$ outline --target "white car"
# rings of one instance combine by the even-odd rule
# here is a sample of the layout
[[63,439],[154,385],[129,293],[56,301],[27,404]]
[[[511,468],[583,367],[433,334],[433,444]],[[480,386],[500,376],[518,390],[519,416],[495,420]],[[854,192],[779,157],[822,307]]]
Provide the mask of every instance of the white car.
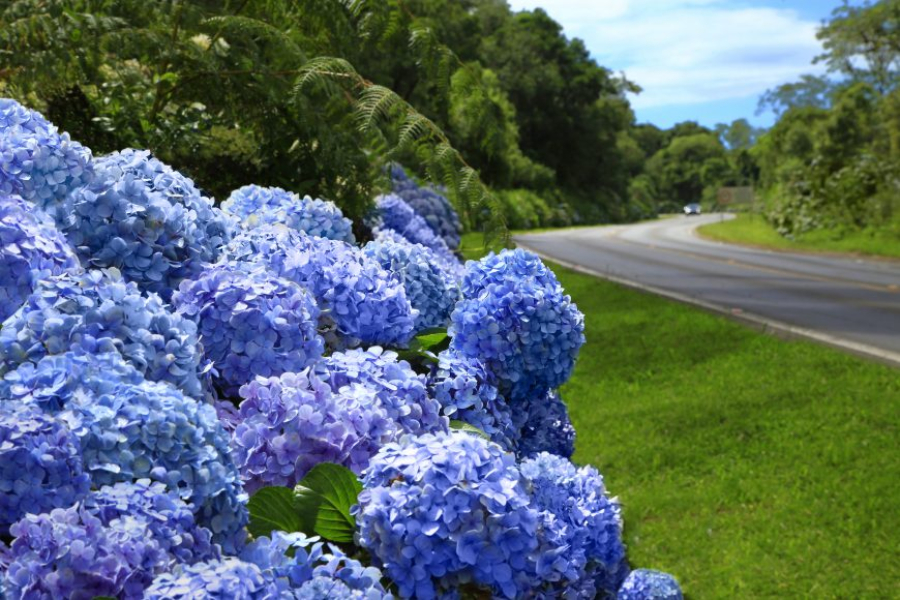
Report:
[[690,216],[695,215],[699,216],[701,213],[701,205],[696,203],[692,203],[685,206],[683,210],[686,216]]

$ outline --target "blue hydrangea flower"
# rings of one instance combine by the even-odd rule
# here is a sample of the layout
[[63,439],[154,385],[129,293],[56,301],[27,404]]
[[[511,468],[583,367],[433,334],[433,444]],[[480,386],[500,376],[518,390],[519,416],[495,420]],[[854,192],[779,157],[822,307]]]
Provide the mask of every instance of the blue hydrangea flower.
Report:
[[441,237],[449,248],[453,250],[457,249],[460,243],[461,223],[457,213],[446,196],[428,186],[419,186],[407,175],[403,168],[396,164],[391,167],[392,191],[406,201],[415,212],[423,218],[435,233]]
[[29,514],[11,527],[11,533],[15,538],[11,545],[10,560],[5,585],[10,598],[93,598],[97,596],[109,596],[126,599],[140,599],[153,578],[169,566],[170,559],[157,540],[148,530],[147,521],[130,516],[121,516],[105,524],[87,509],[77,504],[66,509],[58,508],[40,515]]
[[376,568],[363,566],[359,561],[350,558],[333,545],[327,547],[316,537],[308,537],[301,533],[287,533],[273,530],[271,537],[260,537],[253,541],[241,554],[241,558],[258,566],[267,578],[277,582],[283,587],[291,590],[291,598],[321,598],[325,600],[332,598],[357,598],[369,600],[389,600],[393,597],[387,593],[381,582],[382,573]]
[[[375,229],[373,242],[385,244],[389,243],[416,247],[425,260],[439,268],[442,275],[450,286],[458,289],[465,274],[465,267],[455,256],[442,254],[419,244],[415,244],[391,229]],[[457,290],[456,299],[459,295]]]
[[189,506],[162,483],[143,480],[106,486],[91,494],[84,500],[84,507],[106,524],[123,517],[131,516],[145,521],[150,532],[163,550],[177,563],[194,563],[221,558],[218,547],[211,543],[211,531],[197,525]]
[[[241,547],[247,520],[246,495],[240,485],[240,476],[230,456],[227,435],[219,422],[214,408],[184,395],[171,385],[143,380],[137,372],[123,364],[116,365],[113,355],[70,355],[63,357],[46,357],[33,370],[4,384],[0,390],[25,403],[34,403],[50,410],[61,410],[59,417],[67,422],[80,443],[84,467],[95,487],[143,479],[164,483],[181,498],[191,504],[197,523],[212,530],[214,541],[230,552]],[[53,377],[52,369],[63,370],[62,374]],[[42,382],[47,382],[48,388],[40,389]]]
[[0,336],[0,375],[27,362],[35,363],[45,356],[65,353],[72,350],[90,354],[117,352],[148,379],[169,382],[193,397],[201,397],[203,392],[201,357],[195,325],[191,320],[171,312],[157,295],[144,296],[133,283],[126,283],[115,270],[103,271],[90,271],[79,274],[67,273],[41,281],[21,309],[4,322]]
[[453,276],[445,271],[438,263],[429,260],[429,250],[420,244],[372,241],[363,248],[363,252],[378,263],[385,269],[397,275],[403,283],[407,296],[413,308],[419,311],[415,324],[416,332],[435,327],[445,327],[449,322],[449,317],[459,296],[459,287]]
[[34,206],[15,196],[8,196],[0,192],[0,321],[5,320],[22,305],[32,292],[38,280],[72,270],[80,270],[80,264],[71,247],[49,218],[42,214]]
[[275,600],[285,598],[285,590],[279,588],[276,582],[266,579],[257,565],[232,557],[227,557],[220,561],[213,561],[191,565],[182,565],[172,571],[158,576],[144,593],[143,600]]
[[257,379],[241,388],[242,402],[239,409],[239,421],[231,436],[232,453],[243,478],[246,490],[251,493],[266,485],[293,486],[315,465],[325,461],[341,464],[359,474],[368,464],[370,459],[384,443],[396,439],[399,433],[398,427],[376,400],[373,392],[361,386],[348,386],[336,393],[316,379],[311,380],[304,374],[287,373],[278,377]]
[[352,222],[344,217],[340,209],[332,202],[306,196],[302,199],[296,194],[277,187],[262,187],[255,185],[248,185],[234,191],[226,201],[222,204],[222,208],[239,218],[245,227],[251,228],[261,225],[281,224],[309,235],[355,244],[355,238],[352,232]]
[[472,425],[483,431],[506,450],[514,450],[518,437],[518,429],[513,424],[512,412],[507,402],[497,390],[495,377],[488,371],[480,360],[463,355],[450,348],[438,354],[438,364],[434,366],[428,378],[429,395],[437,400],[441,405],[443,414],[451,420],[461,421]]
[[75,191],[70,197],[71,210],[61,227],[86,266],[103,268],[112,267],[120,269],[126,279],[135,282],[142,290],[158,293],[167,301],[182,279],[195,277],[204,269],[204,265],[217,259],[221,248],[230,238],[233,225],[229,218],[198,192],[192,181],[151,156],[149,152],[129,149],[98,159],[95,164],[96,177],[89,186]]
[[440,415],[441,407],[438,401],[428,395],[425,378],[417,374],[406,361],[400,360],[396,352],[384,350],[376,346],[367,350],[357,349],[338,352],[324,358],[312,368],[313,374],[336,392],[347,386],[358,384],[374,392],[378,403],[392,420],[398,423],[403,432],[415,435],[447,430],[448,419]]
[[682,600],[683,596],[681,589],[676,579],[670,574],[648,569],[636,569],[630,573],[618,592],[617,600]]
[[217,373],[215,378],[227,395],[235,396],[240,386],[250,381],[257,375],[266,377],[303,370],[322,355],[324,343],[317,330],[319,311],[315,301],[307,291],[291,281],[269,275],[260,269],[243,271],[224,264],[204,272],[197,280],[185,280],[172,298],[177,312],[194,320],[197,324],[206,359],[212,361]]
[[512,598],[535,587],[534,567],[539,549],[539,514],[529,507],[530,501],[512,455],[505,452],[497,445],[470,434],[451,432],[416,437],[406,436],[400,442],[386,445],[373,459],[363,478],[364,489],[354,510],[359,528],[359,543],[371,553],[374,560],[397,585],[401,596],[428,599],[467,583],[488,587],[496,596]]
[[0,534],[6,534],[9,526],[28,512],[39,513],[55,508],[69,506],[86,495],[90,487],[90,478],[84,471],[79,440],[64,421],[21,403],[12,401],[0,402]]
[[[548,592],[554,590],[561,594],[564,589],[570,592],[570,597],[581,597],[587,600],[597,596],[613,597],[629,571],[622,539],[621,508],[616,500],[608,497],[602,477],[595,468],[588,466],[577,469],[568,459],[543,452],[520,463],[521,474],[531,482],[532,505],[542,512],[545,535],[553,535],[555,544],[566,547],[564,560],[576,568],[579,576],[576,582],[561,580],[544,588]],[[571,591],[574,588],[582,590],[582,595],[572,596]]]
[[263,226],[245,232],[235,238],[226,249],[226,260],[263,265],[276,275],[294,281],[312,293],[322,313],[321,324],[333,330],[334,335],[326,336],[326,342],[332,347],[351,347],[361,344],[406,344],[413,334],[416,311],[411,307],[402,284],[398,278],[364,255],[360,249],[342,242],[309,236],[281,226]]
[[567,407],[557,392],[548,393],[531,397],[517,403],[513,412],[513,426],[516,431],[516,452],[521,457],[527,457],[542,452],[548,452],[569,459],[574,453],[576,431],[569,418]]
[[91,151],[79,143],[71,140],[68,133],[61,133],[38,112],[28,109],[11,99],[0,98],[0,193],[18,195],[44,209],[52,210],[72,191],[90,182],[93,175]]
[[420,216],[399,196],[395,194],[388,194],[377,197],[375,201],[377,208],[373,222],[373,230],[377,233],[381,230],[392,230],[410,242],[420,244],[432,250],[444,260],[450,263],[457,259],[442,238],[435,233],[424,219]]
[[579,351],[584,342],[584,317],[563,290],[552,272],[532,253],[518,249],[505,250],[498,255],[492,253],[480,261],[467,263],[462,286],[462,297],[451,316],[452,347],[463,354],[481,359],[498,378],[503,393],[515,410],[516,401],[559,387],[570,377]]

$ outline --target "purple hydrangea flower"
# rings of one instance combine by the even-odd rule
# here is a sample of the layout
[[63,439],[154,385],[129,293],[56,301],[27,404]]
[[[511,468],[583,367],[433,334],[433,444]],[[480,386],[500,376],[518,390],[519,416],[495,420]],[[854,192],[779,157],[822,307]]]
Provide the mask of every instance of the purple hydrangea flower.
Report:
[[415,212],[423,218],[435,233],[441,237],[449,248],[453,250],[457,249],[460,242],[461,224],[457,213],[446,196],[429,186],[419,186],[407,175],[403,168],[396,164],[391,167],[392,191],[406,201]]
[[[359,561],[350,558],[333,545],[327,547],[316,537],[308,537],[301,533],[288,533],[273,530],[271,537],[260,537],[253,541],[241,554],[241,558],[258,566],[267,578],[277,582],[283,587],[291,590],[291,598],[356,598],[368,600],[389,600],[393,597],[387,593],[381,582],[382,573],[376,568],[363,566]],[[334,595],[319,595],[329,591]]]
[[105,524],[123,517],[131,516],[145,521],[150,532],[163,550],[170,555],[175,562],[191,564],[220,558],[219,548],[211,543],[211,531],[197,525],[189,506],[162,483],[143,479],[138,481],[105,486],[85,499],[84,506]]
[[392,420],[398,423],[403,432],[415,435],[447,430],[448,419],[440,415],[441,407],[438,401],[428,395],[425,378],[414,372],[408,362],[400,360],[396,352],[384,350],[376,346],[366,350],[356,349],[338,352],[324,358],[312,368],[313,375],[326,383],[335,392],[347,386],[358,384],[374,392],[378,403]]
[[0,374],[28,362],[35,363],[45,356],[65,353],[72,350],[90,354],[117,352],[148,379],[169,382],[193,397],[201,397],[203,393],[201,357],[195,325],[191,320],[171,312],[157,295],[143,296],[133,283],[126,283],[115,270],[75,274],[67,273],[41,281],[21,309],[4,322],[0,336]]
[[251,493],[266,485],[295,486],[313,466],[322,462],[342,464],[358,474],[367,466],[370,458],[383,444],[396,438],[399,433],[398,427],[376,400],[375,393],[361,386],[347,386],[336,392],[315,379],[311,380],[304,374],[287,373],[278,377],[257,379],[241,388],[242,401],[239,411],[239,421],[232,434],[231,443],[232,453],[244,480],[247,491]]
[[436,262],[429,260],[430,250],[419,244],[374,241],[369,243],[363,248],[363,252],[387,270],[397,275],[403,283],[407,296],[413,308],[419,312],[415,322],[416,332],[430,328],[447,326],[450,314],[459,296],[459,287],[452,274],[448,273]]
[[12,598],[93,598],[99,596],[109,596],[126,599],[140,599],[153,578],[169,566],[170,558],[149,530],[147,521],[131,516],[122,516],[105,523],[87,509],[77,504],[66,509],[58,508],[40,515],[29,514],[11,527],[11,533],[15,538],[11,545],[10,560],[6,580],[6,592]]
[[172,571],[158,576],[144,593],[143,600],[278,600],[290,596],[273,581],[266,579],[257,565],[232,557],[227,557],[220,561],[213,561],[191,565],[182,565]]
[[420,244],[430,249],[447,262],[452,262],[457,259],[442,238],[435,233],[424,219],[420,216],[399,196],[394,193],[377,197],[375,201],[377,209],[373,229],[377,233],[382,230],[392,230],[410,242]]
[[6,534],[9,526],[29,512],[40,513],[55,508],[69,506],[86,495],[90,487],[90,478],[84,471],[79,440],[64,421],[54,416],[44,414],[37,409],[16,401],[0,401],[0,533]]
[[7,195],[14,194],[51,211],[72,191],[90,182],[93,176],[92,159],[90,150],[71,140],[68,133],[61,133],[38,112],[28,109],[12,99],[0,98],[0,193]]
[[400,442],[386,445],[373,459],[363,478],[364,489],[354,510],[360,528],[359,541],[397,586],[402,597],[432,598],[466,583],[487,587],[497,596],[512,598],[535,587],[534,567],[539,549],[539,514],[529,507],[530,501],[512,455],[480,437],[458,432],[415,437],[406,436]]
[[351,244],[355,243],[351,221],[343,216],[342,212],[333,202],[310,198],[306,196],[302,199],[296,194],[277,187],[262,187],[255,185],[248,185],[234,191],[222,205],[223,209],[238,217],[245,227],[251,228],[262,225],[282,224],[309,235],[346,242]]
[[[542,453],[520,463],[520,471],[530,482],[533,501],[532,505],[542,513],[545,535],[553,537],[556,545],[566,548],[564,555],[558,557],[570,567],[574,567],[577,577],[574,581],[561,578],[544,587],[545,592],[568,593],[567,597],[591,599],[597,597],[613,597],[627,574],[628,568],[622,536],[621,510],[617,501],[608,497],[601,475],[592,466],[577,468],[567,459],[547,453]],[[575,589],[581,590],[579,595],[570,593]]]
[[42,214],[34,206],[15,196],[8,196],[0,192],[0,321],[5,320],[24,303],[40,279],[72,270],[81,270],[80,264],[71,247],[49,218]]
[[517,431],[516,452],[521,457],[527,457],[542,452],[548,452],[569,459],[574,453],[576,431],[569,418],[567,407],[557,392],[548,392],[518,402],[513,413],[513,427]]
[[89,186],[75,191],[70,198],[72,206],[61,227],[86,266],[105,268],[112,267],[120,269],[126,279],[134,282],[143,290],[158,293],[167,301],[182,279],[195,277],[204,269],[204,264],[217,260],[221,248],[231,237],[233,222],[198,191],[191,180],[152,157],[149,152],[128,149],[98,159],[95,164],[96,177]]
[[332,347],[350,347],[360,344],[405,344],[413,335],[416,312],[409,303],[402,284],[398,278],[364,255],[360,249],[342,242],[309,236],[281,226],[263,226],[245,232],[235,238],[226,250],[226,260],[263,265],[276,275],[294,281],[312,293],[322,312],[323,325],[336,329],[336,337],[325,338]]
[[451,316],[452,322],[449,332],[453,338],[451,346],[462,354],[481,359],[498,378],[503,393],[515,410],[516,401],[559,387],[570,377],[580,348],[584,342],[584,317],[563,291],[555,276],[534,254],[519,249],[511,251],[505,250],[498,255],[492,253],[478,262],[469,261],[462,285],[462,297]]
[[429,395],[437,400],[441,405],[443,414],[451,420],[462,421],[478,428],[490,436],[492,440],[507,450],[514,450],[518,437],[518,430],[514,427],[511,409],[503,396],[499,394],[494,376],[488,371],[480,360],[462,355],[450,348],[438,354],[438,364],[434,366],[428,378]]
[[682,600],[683,596],[678,582],[672,575],[658,571],[647,569],[636,569],[630,573],[618,592],[617,600]]
[[240,386],[250,381],[257,375],[265,377],[303,370],[319,358],[324,350],[324,343],[317,331],[319,309],[311,295],[303,288],[288,280],[268,275],[260,269],[245,271],[226,265],[221,265],[205,272],[196,280],[183,282],[173,298],[178,314],[187,316],[197,323],[206,358],[212,362],[217,372],[215,379],[227,394],[235,396]]

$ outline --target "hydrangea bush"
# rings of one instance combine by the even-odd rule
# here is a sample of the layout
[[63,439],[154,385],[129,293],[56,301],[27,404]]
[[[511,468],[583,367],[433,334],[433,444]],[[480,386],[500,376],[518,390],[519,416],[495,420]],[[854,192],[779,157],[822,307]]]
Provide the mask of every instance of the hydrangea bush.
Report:
[[[0,297],[6,311],[0,339],[0,598],[228,598],[362,599],[491,597],[664,599],[682,597],[674,578],[641,569],[628,573],[619,506],[595,469],[571,464],[575,433],[557,388],[569,378],[585,335],[583,318],[550,271],[531,253],[509,250],[463,267],[450,250],[458,241],[458,221],[445,198],[394,173],[398,193],[377,199],[375,241],[363,248],[354,245],[349,223],[332,203],[298,197],[277,188],[244,187],[233,194],[221,212],[188,179],[142,151],[128,150],[91,162],[90,152],[17,103],[0,99]],[[416,332],[449,322],[448,333]]]
[[402,167],[396,164],[391,167],[392,192],[403,199],[418,215],[422,217],[433,231],[443,239],[448,248],[455,251],[459,246],[462,228],[458,214],[446,196],[431,187],[417,185],[406,173]]
[[206,271],[197,279],[183,282],[172,299],[179,313],[196,321],[206,358],[212,363],[216,371],[215,379],[227,394],[236,396],[238,388],[258,376],[266,377],[303,369],[316,361],[324,351],[324,342],[317,331],[319,308],[309,292],[288,280],[272,276],[260,269],[242,270],[226,264]]
[[0,193],[6,195],[15,194],[49,211],[55,212],[57,207],[70,192],[89,183],[93,176],[92,156],[90,151],[79,143],[71,140],[67,133],[61,133],[38,112],[28,109],[14,100],[0,97]]
[[80,269],[80,264],[74,252],[52,221],[32,205],[16,196],[8,196],[0,192],[0,320],[5,320],[23,304],[41,279],[66,272]]
[[72,350],[89,354],[118,353],[148,379],[169,382],[195,398],[203,394],[203,364],[195,322],[172,312],[155,294],[143,295],[134,283],[126,283],[116,270],[99,271],[91,270],[83,273],[66,273],[40,281],[23,307],[4,322],[0,334],[0,375],[25,363],[36,363],[45,356],[62,354]]
[[340,209],[333,202],[307,197],[301,198],[296,194],[277,187],[263,187],[255,185],[248,185],[234,191],[221,207],[238,218],[244,227],[251,228],[263,225],[281,224],[309,235],[355,244],[351,221],[344,217]]
[[62,224],[62,229],[86,266],[119,269],[127,280],[135,282],[142,290],[157,293],[167,300],[183,279],[196,276],[203,270],[205,264],[216,260],[221,248],[230,238],[233,227],[231,220],[198,191],[191,180],[151,156],[149,152],[128,149],[95,160],[96,175],[90,185],[76,190],[70,195],[71,206]]

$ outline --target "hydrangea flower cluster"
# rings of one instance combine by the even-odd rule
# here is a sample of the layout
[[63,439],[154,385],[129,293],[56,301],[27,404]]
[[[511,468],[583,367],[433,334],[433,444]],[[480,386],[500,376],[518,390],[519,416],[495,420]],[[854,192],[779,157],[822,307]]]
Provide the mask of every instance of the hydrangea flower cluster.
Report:
[[382,243],[390,243],[415,247],[429,263],[437,266],[453,287],[458,288],[465,273],[465,266],[453,254],[442,254],[419,244],[415,244],[391,229],[375,229],[373,242]]
[[[621,510],[616,500],[608,497],[601,475],[592,467],[577,468],[567,459],[546,452],[521,462],[520,471],[530,482],[533,501],[532,505],[542,512],[545,535],[553,536],[556,544],[566,548],[564,560],[578,571],[577,584],[583,598],[614,596],[628,572],[622,535]],[[546,591],[563,592],[558,583],[547,586]],[[567,589],[571,595],[572,588]]]
[[286,373],[279,377],[259,378],[242,387],[241,394],[244,399],[239,408],[238,422],[232,434],[231,445],[233,456],[243,478],[245,489],[251,493],[266,485],[295,486],[313,466],[322,462],[331,462],[343,465],[359,474],[382,445],[398,436],[398,424],[378,405],[373,392],[361,386],[347,386],[335,392],[315,378],[311,380],[304,374]]
[[497,390],[495,378],[479,359],[469,357],[449,349],[438,354],[438,364],[434,366],[428,378],[429,395],[436,399],[441,405],[443,414],[450,419],[464,422],[474,426],[490,436],[491,440],[508,450],[513,450],[516,446],[519,434],[513,423],[512,411],[505,399]]
[[519,456],[526,457],[542,452],[547,452],[570,459],[574,452],[576,432],[569,418],[567,407],[557,392],[548,392],[545,394],[533,396],[516,404],[516,409],[513,413],[513,426],[517,433],[516,451]]
[[247,185],[233,192],[222,205],[223,209],[238,217],[245,227],[251,228],[261,225],[282,224],[309,235],[355,244],[351,221],[344,217],[340,209],[332,202],[306,196],[302,199],[296,194],[277,187],[263,187],[255,185]]
[[459,294],[458,287],[452,276],[444,271],[439,264],[428,260],[428,249],[419,244],[374,241],[367,244],[363,249],[366,255],[377,262],[385,269],[397,275],[403,283],[407,296],[413,308],[419,312],[415,322],[416,331],[437,327],[446,326]]
[[121,483],[103,487],[86,498],[84,505],[90,512],[106,524],[118,519],[130,516],[144,520],[150,533],[168,555],[176,562],[190,564],[220,558],[220,551],[211,541],[211,533],[208,529],[198,526],[190,509],[177,495],[161,483],[154,483],[146,478],[132,483]]
[[301,533],[288,533],[273,531],[271,537],[260,537],[253,541],[241,554],[242,559],[259,567],[267,578],[292,591],[291,598],[318,598],[324,600],[334,598],[353,598],[369,600],[387,600],[391,598],[381,583],[381,572],[375,567],[365,567],[358,561],[348,557],[336,547],[326,547],[317,537],[308,537]]
[[15,538],[11,545],[5,592],[12,598],[90,598],[106,596],[138,600],[156,575],[169,567],[170,559],[156,538],[149,533],[147,521],[131,516],[122,516],[105,523],[83,506],[76,504],[67,508],[57,508],[48,513],[27,515],[11,527],[11,533]]
[[276,582],[266,579],[257,566],[234,557],[227,557],[220,561],[212,561],[190,565],[180,565],[171,572],[160,574],[144,592],[143,600],[273,600],[285,597]]
[[459,248],[461,228],[459,216],[446,196],[427,186],[419,186],[409,177],[401,166],[394,164],[391,169],[391,174],[393,193],[399,196],[409,204],[417,214],[424,218],[433,231],[442,238],[448,247],[453,250]]
[[[147,381],[123,363],[116,365],[113,356],[72,354],[48,358],[12,378],[2,387],[22,402],[62,408],[58,418],[65,420],[80,443],[83,465],[95,487],[143,479],[161,482],[192,506],[196,521],[213,532],[213,542],[221,544],[226,551],[240,548],[243,542],[243,529],[247,521],[246,497],[240,485],[240,475],[230,457],[228,439],[211,405],[199,403],[168,384]],[[28,391],[43,381],[51,382],[52,387],[40,392]],[[53,369],[64,372],[54,376]]]
[[683,600],[683,595],[678,582],[670,574],[648,569],[638,569],[631,572],[619,590],[616,600]]
[[309,236],[281,226],[263,226],[245,232],[237,236],[226,249],[226,260],[261,265],[269,269],[272,274],[294,281],[311,292],[316,299],[325,321],[333,324],[338,337],[325,340],[332,346],[354,346],[360,344],[406,344],[413,334],[416,311],[411,307],[402,284],[398,278],[364,255],[360,249],[343,242]]
[[80,270],[80,263],[68,243],[49,218],[41,214],[35,207],[16,196],[8,196],[0,192],[0,321],[5,320],[23,304],[40,279],[72,270]]
[[90,182],[93,175],[92,158],[90,150],[70,139],[68,133],[61,133],[38,112],[28,109],[12,99],[0,98],[0,193],[17,195],[50,211],[72,191]]
[[191,320],[175,314],[155,295],[144,296],[133,283],[126,283],[116,270],[92,271],[81,273],[67,273],[40,281],[24,306],[4,323],[0,336],[0,374],[27,362],[35,363],[45,356],[74,350],[90,354],[117,352],[149,380],[169,382],[193,397],[200,397],[203,391],[201,357],[195,325]]
[[28,512],[37,513],[46,512],[54,508],[69,506],[86,495],[90,487],[90,478],[84,471],[79,440],[64,421],[21,403],[12,401],[0,402],[0,534],[6,534],[9,526]]
[[423,218],[419,215],[399,196],[395,194],[387,194],[376,198],[377,211],[373,229],[377,233],[385,229],[392,230],[411,243],[418,243],[430,249],[447,262],[452,262],[455,258],[452,252],[442,238],[437,235]]
[[196,189],[192,181],[151,156],[149,152],[128,149],[98,159],[95,164],[96,176],[91,184],[72,193],[70,197],[71,213],[66,216],[62,229],[86,266],[103,268],[114,267],[120,269],[126,279],[137,283],[142,290],[157,293],[168,300],[181,281],[199,274],[206,263],[216,261],[221,247],[229,240],[233,225],[229,219]]
[[227,264],[206,271],[196,280],[183,282],[172,299],[178,313],[195,320],[202,340],[205,356],[216,368],[216,380],[227,394],[235,396],[240,386],[250,381],[257,375],[265,377],[306,368],[322,355],[324,342],[317,332],[319,309],[314,299],[305,289],[288,280],[272,276],[260,269],[241,270]]
[[403,432],[416,435],[447,430],[448,419],[441,416],[441,405],[427,393],[425,378],[415,373],[407,361],[400,360],[396,352],[386,351],[380,347],[372,347],[366,350],[356,349],[338,352],[324,358],[313,367],[313,374],[336,392],[348,386],[360,385],[374,392],[378,405],[384,409],[389,417],[399,425]]
[[560,386],[570,377],[578,352],[584,341],[584,317],[563,291],[553,273],[532,253],[517,249],[490,255],[478,262],[469,261],[462,285],[462,297],[451,316],[452,322],[449,332],[453,338],[451,346],[462,354],[482,359],[499,379],[501,390],[513,406],[518,401]]
[[387,444],[373,459],[363,478],[364,489],[355,508],[360,542],[395,583],[402,597],[435,598],[469,582],[490,588],[497,596],[512,598],[534,586],[533,566],[538,545],[539,514],[532,509],[513,456],[490,442],[466,433],[452,432],[404,438],[398,443]]

